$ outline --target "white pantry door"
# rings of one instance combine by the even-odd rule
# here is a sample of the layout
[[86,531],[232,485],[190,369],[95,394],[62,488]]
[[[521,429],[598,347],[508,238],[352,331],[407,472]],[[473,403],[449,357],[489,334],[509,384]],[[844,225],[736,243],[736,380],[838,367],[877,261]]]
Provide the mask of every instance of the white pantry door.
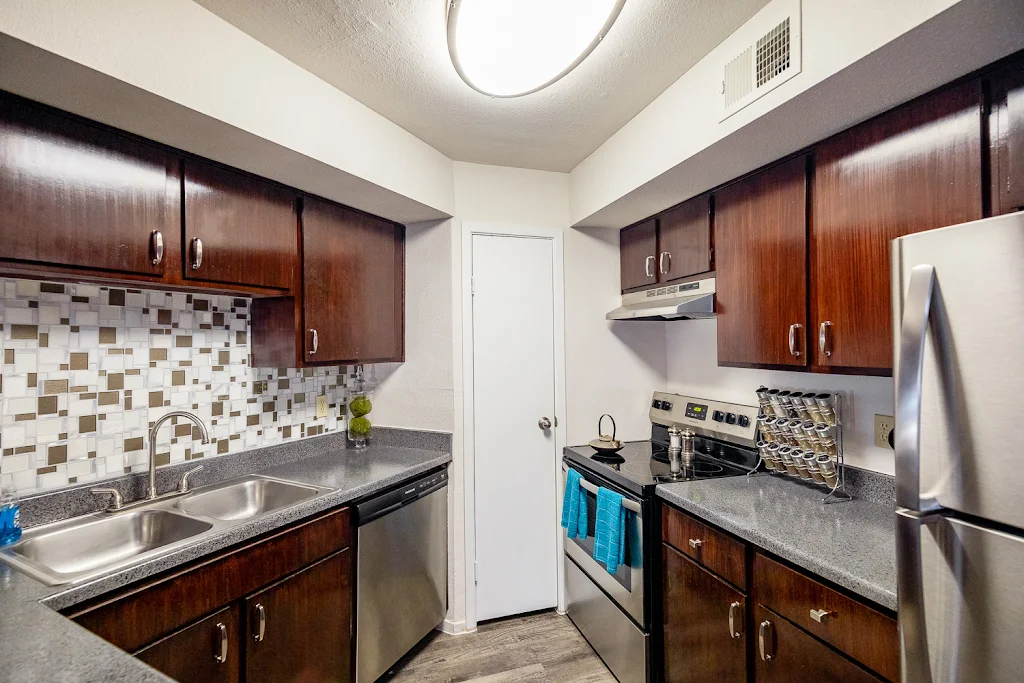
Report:
[[472,234],[473,388],[475,468],[475,512],[477,575],[477,620],[492,619],[557,606],[556,448],[553,428],[542,431],[537,421],[555,418],[554,239],[544,238]]

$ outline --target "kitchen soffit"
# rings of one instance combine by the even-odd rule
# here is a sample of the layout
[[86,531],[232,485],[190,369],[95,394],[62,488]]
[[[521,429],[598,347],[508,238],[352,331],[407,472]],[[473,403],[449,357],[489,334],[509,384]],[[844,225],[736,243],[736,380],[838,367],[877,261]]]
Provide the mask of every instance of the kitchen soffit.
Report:
[[385,0],[196,0],[201,5],[456,160],[564,172],[569,171],[767,3],[767,0],[627,0],[615,23],[600,45],[567,76],[539,92],[513,99],[494,99],[473,90],[456,74],[447,49],[446,3]]

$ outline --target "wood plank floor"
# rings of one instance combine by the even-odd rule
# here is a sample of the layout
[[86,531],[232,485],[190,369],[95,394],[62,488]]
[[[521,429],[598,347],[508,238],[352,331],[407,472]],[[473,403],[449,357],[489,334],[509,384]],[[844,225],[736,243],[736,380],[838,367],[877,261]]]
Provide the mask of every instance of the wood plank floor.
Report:
[[380,680],[396,683],[511,683],[521,681],[563,683],[617,683],[615,679],[567,617],[550,611],[481,625],[476,633],[454,636],[436,632]]

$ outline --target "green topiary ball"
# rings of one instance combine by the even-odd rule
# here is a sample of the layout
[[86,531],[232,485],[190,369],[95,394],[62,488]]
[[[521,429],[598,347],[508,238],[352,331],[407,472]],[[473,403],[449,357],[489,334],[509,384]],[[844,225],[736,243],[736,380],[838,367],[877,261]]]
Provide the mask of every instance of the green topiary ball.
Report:
[[357,418],[361,417],[369,413],[373,408],[368,396],[357,396],[349,403],[349,410],[352,415]]
[[358,437],[365,437],[369,435],[371,428],[371,423],[366,417],[356,417],[351,420],[348,428],[351,435]]

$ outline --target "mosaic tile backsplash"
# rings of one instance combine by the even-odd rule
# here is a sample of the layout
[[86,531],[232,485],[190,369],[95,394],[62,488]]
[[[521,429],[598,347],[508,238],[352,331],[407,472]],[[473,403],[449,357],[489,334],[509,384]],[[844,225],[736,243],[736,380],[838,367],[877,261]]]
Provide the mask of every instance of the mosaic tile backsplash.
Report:
[[[0,427],[0,483],[26,493],[93,481],[148,469],[149,426],[166,412],[179,409],[196,413],[209,427],[211,443],[204,446],[189,421],[165,424],[157,440],[157,466],[240,451],[345,428],[344,407],[349,376],[345,367],[306,369],[255,369],[250,366],[249,299],[203,294],[174,293],[80,284],[64,284],[0,278],[0,322],[2,326],[0,384],[3,411]],[[316,419],[317,395],[328,395],[328,417]]]

